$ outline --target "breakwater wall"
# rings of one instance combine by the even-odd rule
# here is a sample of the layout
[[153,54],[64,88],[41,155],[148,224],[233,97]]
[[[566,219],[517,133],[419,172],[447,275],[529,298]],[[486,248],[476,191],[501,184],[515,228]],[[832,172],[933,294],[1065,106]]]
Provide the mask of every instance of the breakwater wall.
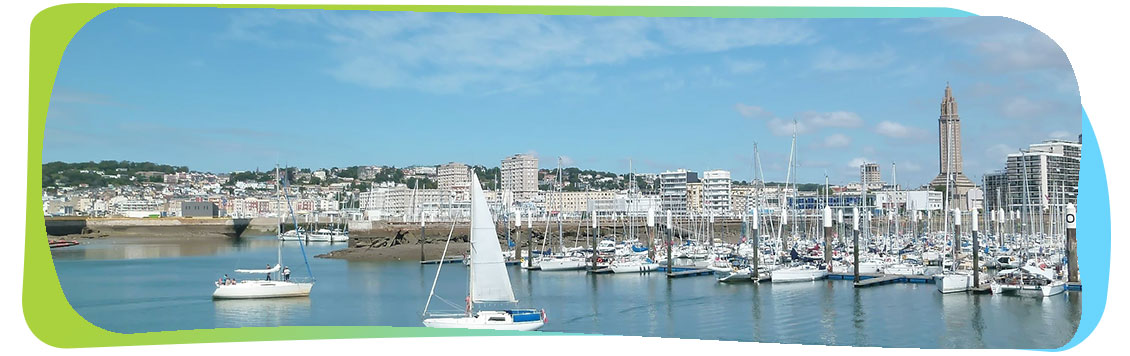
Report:
[[190,238],[238,238],[250,227],[251,219],[215,218],[92,218],[50,217],[45,219],[45,230],[49,236],[94,237],[167,237]]

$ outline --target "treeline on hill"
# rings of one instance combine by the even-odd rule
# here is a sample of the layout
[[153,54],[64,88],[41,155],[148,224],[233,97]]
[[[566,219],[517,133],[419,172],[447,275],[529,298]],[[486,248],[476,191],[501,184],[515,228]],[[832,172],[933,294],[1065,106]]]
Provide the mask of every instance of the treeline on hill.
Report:
[[165,173],[188,172],[189,168],[185,166],[176,166],[144,162],[139,162],[106,160],[98,162],[92,162],[68,163],[59,161],[42,164],[42,187],[77,186],[83,184],[93,187],[103,187],[109,185],[127,185],[137,181],[158,181],[160,177],[143,178],[134,176],[140,172],[158,172]]

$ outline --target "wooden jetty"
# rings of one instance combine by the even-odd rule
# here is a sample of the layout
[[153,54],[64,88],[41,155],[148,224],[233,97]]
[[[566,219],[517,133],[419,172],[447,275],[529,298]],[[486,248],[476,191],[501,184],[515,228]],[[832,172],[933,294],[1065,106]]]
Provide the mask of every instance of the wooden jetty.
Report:
[[426,265],[427,264],[451,263],[458,263],[463,262],[463,258],[461,257],[457,257],[459,258],[451,258],[440,260],[441,259],[432,260],[428,260],[420,261],[420,264]]
[[666,274],[668,278],[678,278],[690,276],[713,275],[715,271],[708,269],[687,269],[680,271],[672,271]]
[[[861,273],[859,282],[853,283],[854,286],[858,288],[895,283],[931,284],[935,282],[932,277],[923,275],[891,275],[875,273]],[[837,280],[854,280],[854,274],[834,273],[828,275],[828,279]]]
[[900,281],[900,279],[904,279],[904,277],[900,275],[884,275],[882,276],[864,279],[860,278],[862,279],[858,282],[854,282],[853,285],[857,288],[868,287],[876,285],[880,285],[892,283],[896,283]]

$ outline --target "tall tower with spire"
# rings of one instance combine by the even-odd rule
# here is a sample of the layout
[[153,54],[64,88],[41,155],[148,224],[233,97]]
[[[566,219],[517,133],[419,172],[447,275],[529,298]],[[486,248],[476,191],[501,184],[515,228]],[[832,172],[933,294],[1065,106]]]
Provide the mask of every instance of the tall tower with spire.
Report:
[[950,206],[961,207],[968,191],[977,186],[963,174],[961,144],[961,129],[957,103],[952,94],[951,86],[947,83],[943,100],[940,106],[939,126],[939,175],[931,181],[930,186],[936,189],[943,189],[948,186],[950,193]]

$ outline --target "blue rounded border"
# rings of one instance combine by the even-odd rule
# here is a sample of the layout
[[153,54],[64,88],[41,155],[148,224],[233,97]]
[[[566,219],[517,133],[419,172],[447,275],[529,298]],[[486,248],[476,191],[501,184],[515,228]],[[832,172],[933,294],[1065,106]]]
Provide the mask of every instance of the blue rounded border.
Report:
[[1080,278],[1083,283],[1082,300],[1082,315],[1076,333],[1069,342],[1055,351],[1067,350],[1079,344],[1092,333],[1100,320],[1105,309],[1109,283],[1111,248],[1111,228],[1109,194],[1104,166],[1098,143],[1086,112],[1082,112],[1082,140],[1085,144],[1081,160],[1080,191],[1078,202],[1079,215],[1085,217],[1078,223],[1078,250]]

